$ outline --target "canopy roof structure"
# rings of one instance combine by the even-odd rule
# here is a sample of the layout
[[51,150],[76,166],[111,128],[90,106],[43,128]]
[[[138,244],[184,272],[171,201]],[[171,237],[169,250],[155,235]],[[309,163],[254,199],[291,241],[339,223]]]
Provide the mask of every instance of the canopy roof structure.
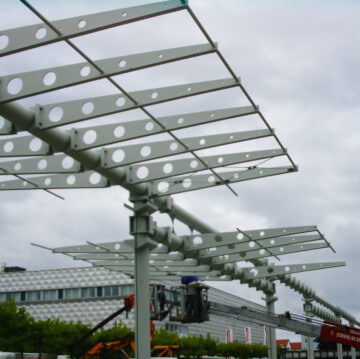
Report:
[[[182,242],[181,250],[177,251],[171,251],[168,246],[159,243],[150,252],[149,261],[150,277],[155,279],[178,280],[184,275],[190,275],[195,272],[200,279],[210,281],[219,280],[226,281],[237,279],[248,281],[259,278],[282,276],[291,273],[335,267],[345,265],[344,262],[321,263],[275,266],[266,267],[262,266],[245,268],[239,267],[236,274],[226,275],[226,271],[223,267],[228,263],[234,263],[262,258],[330,247],[330,245],[314,226],[302,227],[267,229],[240,232],[212,233],[199,235],[183,236],[173,239]],[[95,266],[100,266],[113,270],[133,275],[135,262],[134,249],[135,244],[133,238],[124,241],[100,243],[89,243],[85,245],[55,248],[51,250],[55,253],[62,253],[73,257],[73,259],[86,261]],[[218,269],[211,268],[209,264],[215,265]],[[170,236],[177,237],[173,232]]]
[[[0,58],[22,52],[25,58],[29,52],[59,43],[67,45],[82,61],[25,72],[21,69],[0,79],[0,150],[0,174],[5,179],[0,181],[0,190],[43,190],[61,198],[54,190],[121,186],[129,191],[134,213],[130,220],[130,234],[135,238],[125,241],[56,248],[54,252],[70,255],[77,259],[135,276],[137,330],[137,357],[148,357],[148,289],[149,277],[160,279],[177,279],[182,275],[195,272],[204,280],[238,280],[266,293],[269,311],[273,311],[276,279],[329,309],[338,319],[345,318],[353,324],[358,323],[354,317],[317,296],[314,290],[292,277],[292,273],[343,266],[344,262],[303,263],[295,265],[275,265],[267,261],[266,257],[331,247],[315,226],[252,230],[220,233],[174,203],[170,195],[223,185],[236,194],[233,185],[238,182],[296,172],[297,166],[233,70],[185,0],[171,0],[58,20],[50,21],[25,0],[19,0],[42,22],[22,27],[0,31]],[[76,44],[76,39],[157,17],[162,17],[175,12],[185,12],[206,42],[171,48],[162,48],[144,52],[123,54],[113,57],[94,60]],[[228,74],[225,78],[209,72],[207,80],[151,88],[129,91],[122,83],[122,75],[191,60],[205,61],[212,56]],[[178,236],[169,229],[157,226],[150,216],[157,210],[188,225],[193,235]],[[97,96],[83,96],[82,86],[96,83],[105,80],[112,92],[106,95],[96,88]],[[204,101],[202,95],[218,95],[220,106]],[[119,116],[131,114],[133,110],[140,111],[141,118],[125,120]],[[199,105],[196,111],[183,110],[188,107],[184,101],[190,99]],[[275,335],[271,332],[271,357],[276,356]],[[320,310],[315,315],[328,319],[330,313]],[[240,267],[237,262],[251,262],[253,267]],[[74,98],[60,91],[67,89],[74,91]],[[31,106],[22,105],[26,99]]]

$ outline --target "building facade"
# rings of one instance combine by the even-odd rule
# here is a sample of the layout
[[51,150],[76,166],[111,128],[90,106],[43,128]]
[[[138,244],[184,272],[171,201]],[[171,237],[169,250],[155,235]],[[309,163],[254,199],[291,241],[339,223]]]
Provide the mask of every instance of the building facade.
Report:
[[[16,267],[3,267],[0,273],[0,302],[12,299],[25,308],[31,315],[37,319],[57,318],[68,321],[96,324],[123,306],[123,298],[134,292],[133,280],[123,273],[110,271],[104,268],[96,267],[86,267],[65,269],[30,271],[26,271]],[[204,336],[208,334],[225,342],[227,330],[231,330],[233,341],[246,342],[246,332],[248,337],[250,332],[251,342],[266,344],[266,332],[264,327],[256,324],[252,324],[231,318],[210,314],[210,321],[198,324],[185,324],[169,321],[168,317],[161,322],[155,322],[156,328],[163,327],[169,331],[176,332],[182,336],[193,335]],[[238,307],[244,306],[264,311],[265,307],[217,289],[210,287],[208,294],[210,301]],[[107,324],[107,329],[119,321],[129,327],[134,328],[134,315],[131,311],[127,316],[122,315]]]

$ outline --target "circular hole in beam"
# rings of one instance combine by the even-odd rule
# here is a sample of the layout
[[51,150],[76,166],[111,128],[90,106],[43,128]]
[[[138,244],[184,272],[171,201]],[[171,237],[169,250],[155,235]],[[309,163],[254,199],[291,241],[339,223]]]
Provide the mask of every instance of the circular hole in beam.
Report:
[[43,84],[46,86],[50,86],[54,84],[56,80],[56,74],[53,72],[49,72],[45,74],[43,78]]
[[23,86],[23,81],[19,78],[14,78],[10,80],[7,85],[7,92],[11,95],[15,95],[19,93],[22,90]]
[[114,133],[113,131],[115,137],[119,138],[123,136],[125,133],[125,128],[122,126],[118,126],[114,129]]
[[41,28],[38,28],[35,34],[35,37],[39,40],[40,40],[46,37],[47,33],[47,29],[43,27],[39,27]]
[[93,173],[89,176],[89,182],[94,185],[98,184],[99,183],[101,179],[101,175],[99,173],[95,172]]
[[84,20],[80,20],[78,23],[78,28],[84,28],[86,25],[86,21]]
[[91,70],[90,66],[83,66],[80,71],[80,75],[83,77],[85,77],[89,75],[91,71]]
[[0,50],[3,50],[8,46],[9,42],[9,37],[6,35],[0,35]]
[[60,121],[62,119],[64,112],[62,108],[58,106],[56,106],[50,109],[48,116],[50,121],[55,123]]
[[62,161],[62,167],[65,169],[70,169],[74,164],[74,159],[68,156],[66,156]]
[[96,140],[97,139],[97,135],[96,131],[92,130],[89,130],[85,132],[83,136],[83,141],[84,143],[90,145],[88,144],[93,144]]
[[123,150],[119,149],[118,149],[114,151],[112,155],[112,160],[117,163],[122,162],[124,160],[125,156],[125,152]]
[[138,168],[136,172],[136,176],[140,179],[144,179],[149,176],[149,171],[147,167],[146,166],[142,166]]

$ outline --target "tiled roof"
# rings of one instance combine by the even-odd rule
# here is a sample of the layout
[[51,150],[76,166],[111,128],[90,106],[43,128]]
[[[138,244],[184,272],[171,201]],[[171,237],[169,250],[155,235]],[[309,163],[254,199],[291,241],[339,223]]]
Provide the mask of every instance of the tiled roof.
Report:
[[302,348],[302,343],[300,342],[290,342],[291,348],[293,350],[301,350]]
[[277,347],[281,346],[285,348],[288,347],[290,347],[290,343],[289,339],[282,339],[280,340],[276,340],[276,343]]

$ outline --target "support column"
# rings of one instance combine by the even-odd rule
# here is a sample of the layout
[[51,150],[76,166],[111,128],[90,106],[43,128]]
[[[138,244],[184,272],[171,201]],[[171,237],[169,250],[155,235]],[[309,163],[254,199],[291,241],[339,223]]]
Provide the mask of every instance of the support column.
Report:
[[351,357],[352,359],[356,359],[356,349],[353,347],[351,347]]
[[[343,359],[342,343],[341,345],[341,343],[337,343],[336,347],[337,355],[338,359]],[[340,313],[336,312],[335,311],[335,315],[336,315],[338,319],[338,323],[341,323],[341,318]]]
[[337,343],[337,358],[339,359],[343,359],[343,354],[342,345],[341,343]]
[[134,205],[134,216],[130,217],[130,234],[134,235],[135,241],[134,253],[135,261],[134,275],[135,295],[135,357],[138,359],[150,359],[151,353],[150,324],[150,296],[149,287],[150,283],[149,272],[149,253],[151,249],[157,246],[156,242],[152,241],[150,237],[154,232],[154,226],[151,215],[156,209],[146,198],[138,198],[134,196],[130,198]]
[[[351,357],[352,359],[356,359],[356,349],[355,347],[351,347]],[[355,326],[353,322],[349,322],[350,326]]]
[[[312,317],[314,316],[312,309],[312,303],[314,299],[313,297],[309,296],[304,296],[304,311],[306,316],[311,318]],[[307,358],[310,359],[314,359],[314,339],[316,339],[312,337],[308,337],[307,350]],[[309,319],[307,319],[307,321],[312,321]]]
[[[339,359],[343,359],[343,350],[342,345],[341,343],[337,343],[337,358]],[[336,314],[338,318],[338,322],[341,323],[341,316],[340,318],[339,313],[334,313]]]
[[[276,329],[272,327],[269,327],[269,339],[268,354],[268,358],[271,359],[277,359],[277,355],[276,336]],[[266,303],[267,311],[272,314],[275,314],[275,302],[279,299],[273,294],[266,294]]]

